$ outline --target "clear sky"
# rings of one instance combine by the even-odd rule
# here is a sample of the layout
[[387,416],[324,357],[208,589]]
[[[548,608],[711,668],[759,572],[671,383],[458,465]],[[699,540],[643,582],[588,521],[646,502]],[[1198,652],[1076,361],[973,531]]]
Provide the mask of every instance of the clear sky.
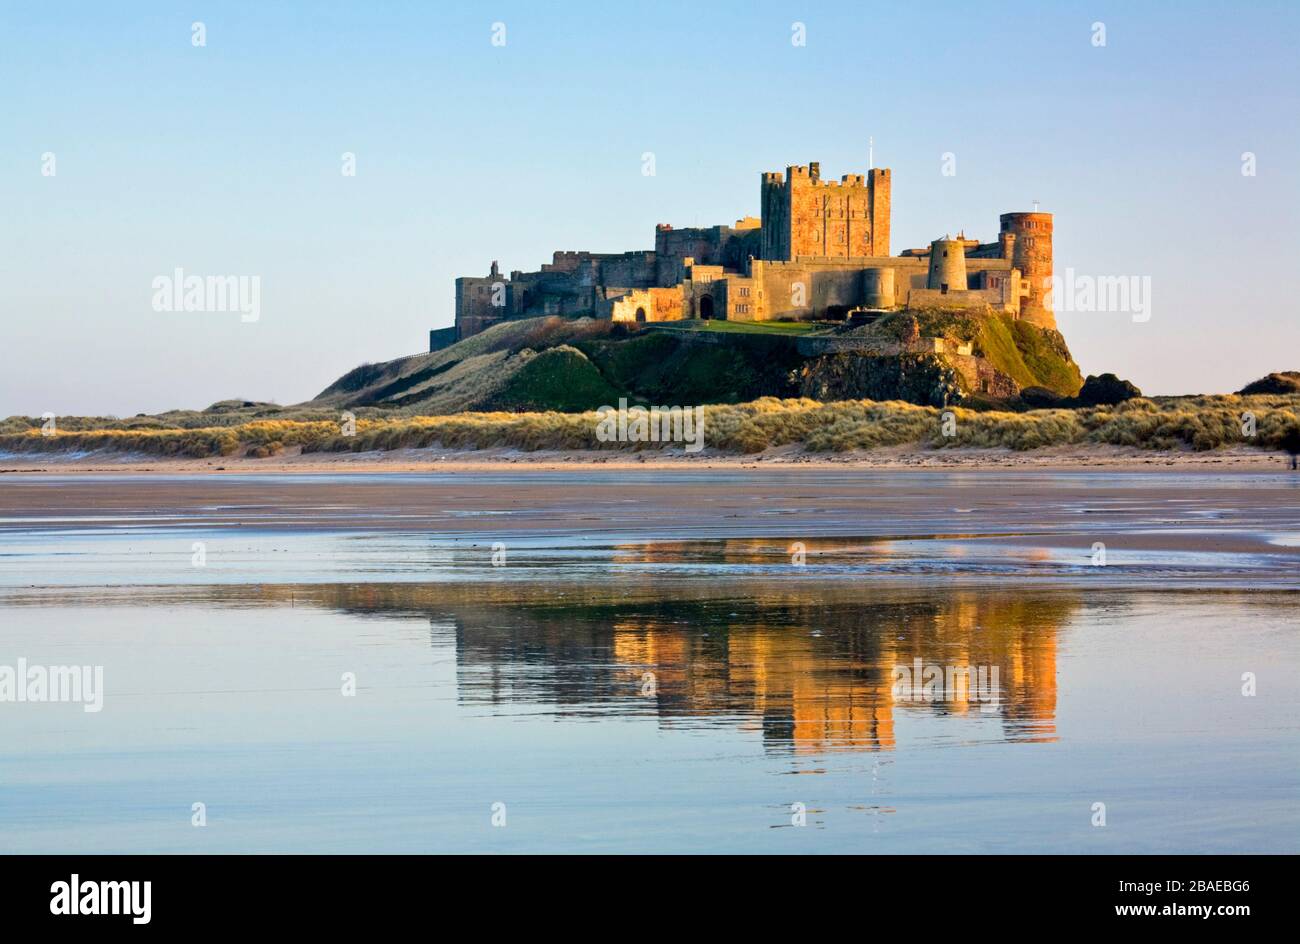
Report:
[[[893,253],[957,230],[991,241],[1001,212],[1040,207],[1055,214],[1056,270],[1151,278],[1151,319],[1137,324],[1129,314],[1062,312],[1057,319],[1084,373],[1117,372],[1150,393],[1228,392],[1271,370],[1300,369],[1296,236],[1300,205],[1300,6],[1295,3],[910,3],[716,2],[554,3],[22,3],[0,2],[0,415],[148,413],[237,397],[291,403],[310,398],[352,366],[425,350],[428,329],[451,324],[456,275],[537,268],[556,249],[651,249],[654,224],[711,225],[758,213],[759,173],[818,159],[825,178],[866,169],[868,135],[875,137],[875,166],[893,168]],[[261,318],[248,324],[235,313],[155,312],[152,281],[180,267],[189,274],[260,276]],[[356,154],[356,176],[341,174],[343,152]],[[1242,152],[1255,154],[1256,176],[1242,175]],[[793,23],[806,24],[806,46],[791,44]],[[193,22],[206,26],[206,47],[192,45]],[[493,46],[493,23],[505,23],[505,46]],[[644,152],[655,154],[655,176],[642,175]],[[944,153],[955,155],[956,175],[942,174]],[[1105,23],[1105,46],[1094,46],[1095,22]]]

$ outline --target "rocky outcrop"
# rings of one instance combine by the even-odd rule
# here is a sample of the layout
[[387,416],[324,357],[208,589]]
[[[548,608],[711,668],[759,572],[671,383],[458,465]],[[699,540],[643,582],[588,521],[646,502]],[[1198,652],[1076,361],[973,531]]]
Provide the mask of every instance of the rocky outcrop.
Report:
[[1056,392],[1040,386],[1032,386],[1022,390],[1020,394],[1021,401],[1027,406],[1034,408],[1049,408],[1067,406],[1069,402],[1068,398],[1063,397]]
[[961,379],[957,371],[939,356],[906,354],[878,356],[844,353],[811,358],[799,370],[800,396],[824,401],[853,399],[898,400],[939,407],[959,402],[964,395]]
[[1091,375],[1087,377],[1076,399],[1077,403],[1084,406],[1113,405],[1142,395],[1140,389],[1130,382],[1119,378],[1113,372],[1095,376]]

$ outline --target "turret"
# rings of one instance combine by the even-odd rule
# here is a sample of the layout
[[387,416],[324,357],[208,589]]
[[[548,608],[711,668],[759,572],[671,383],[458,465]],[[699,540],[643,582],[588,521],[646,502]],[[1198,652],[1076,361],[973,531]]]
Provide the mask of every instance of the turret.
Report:
[[933,240],[931,244],[927,288],[944,292],[967,291],[967,276],[965,260],[965,242],[961,239],[945,239]]
[[889,308],[895,306],[895,270],[891,268],[872,267],[865,269],[863,274],[864,284],[865,305],[869,308]]
[[1028,285],[1028,293],[1021,302],[1020,317],[1041,328],[1056,329],[1056,324],[1050,297],[1053,262],[1052,244],[1053,214],[1037,212],[1013,212],[1000,215],[1001,232],[1015,237],[1011,245],[1011,262],[1013,268],[1019,269]]

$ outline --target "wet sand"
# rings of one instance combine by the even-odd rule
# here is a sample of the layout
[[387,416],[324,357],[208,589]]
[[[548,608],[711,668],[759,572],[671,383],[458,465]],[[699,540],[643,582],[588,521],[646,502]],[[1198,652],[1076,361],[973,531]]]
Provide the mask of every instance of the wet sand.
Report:
[[201,459],[169,458],[106,452],[82,454],[0,454],[0,474],[47,473],[187,473],[372,472],[566,470],[578,468],[692,470],[784,468],[893,469],[1042,469],[1052,471],[1098,468],[1135,471],[1152,469],[1286,471],[1290,465],[1287,456],[1246,447],[1208,451],[1160,451],[1121,447],[1072,445],[1023,451],[966,448],[923,449],[907,446],[838,453],[813,453],[794,446],[772,449],[756,455],[688,454],[671,451],[557,451],[405,449],[356,453],[301,453],[298,446],[272,457],[258,459],[241,455]]
[[1036,565],[1087,565],[1101,542],[1114,564],[1126,560],[1153,576],[1185,568],[1293,588],[1300,574],[1300,477],[1282,472],[1195,469],[1163,471],[1008,469],[906,471],[819,466],[628,469],[587,466],[559,470],[543,467],[427,472],[363,471],[251,474],[20,474],[0,477],[0,536],[74,531],[80,534],[166,533],[285,534],[355,533],[416,534],[443,541],[539,540],[566,547],[577,541],[617,544],[758,540],[761,555],[781,554],[787,542],[804,542],[813,561],[863,553],[887,540],[933,560],[950,559],[950,573],[976,572],[992,562],[1021,561],[1027,574]]

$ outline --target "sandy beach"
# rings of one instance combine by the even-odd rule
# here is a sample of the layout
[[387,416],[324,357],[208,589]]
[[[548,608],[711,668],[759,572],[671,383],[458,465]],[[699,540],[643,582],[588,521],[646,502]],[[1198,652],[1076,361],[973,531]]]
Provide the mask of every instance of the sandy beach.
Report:
[[121,453],[71,454],[0,454],[0,473],[253,473],[370,472],[571,470],[575,468],[693,470],[823,467],[872,470],[909,469],[1041,469],[1059,471],[1075,469],[1146,470],[1168,468],[1186,471],[1206,470],[1288,471],[1289,459],[1283,454],[1246,447],[1205,451],[1160,451],[1109,446],[1071,446],[1017,452],[1005,449],[920,449],[901,447],[837,453],[809,452],[799,448],[772,449],[756,455],[688,454],[672,451],[556,451],[407,449],[356,453],[303,453],[296,446],[268,459],[238,455],[214,458],[167,458]]
[[726,552],[740,559],[784,552],[784,542],[801,541],[815,554],[856,554],[861,542],[906,542],[951,573],[979,573],[1013,560],[1027,574],[1085,564],[1098,541],[1138,577],[1212,575],[1289,586],[1300,571],[1300,480],[1278,458],[1254,454],[1149,456],[1147,463],[1119,453],[1082,458],[1076,452],[1052,465],[1045,456],[949,456],[952,465],[909,464],[910,456],[829,459],[817,462],[695,459],[593,462],[574,456],[521,462],[503,456],[434,460],[391,454],[321,462],[314,456],[273,460],[231,460],[37,466],[0,476],[0,534],[29,531],[291,533],[418,533],[453,542],[528,537],[660,544],[706,540],[743,541]]

